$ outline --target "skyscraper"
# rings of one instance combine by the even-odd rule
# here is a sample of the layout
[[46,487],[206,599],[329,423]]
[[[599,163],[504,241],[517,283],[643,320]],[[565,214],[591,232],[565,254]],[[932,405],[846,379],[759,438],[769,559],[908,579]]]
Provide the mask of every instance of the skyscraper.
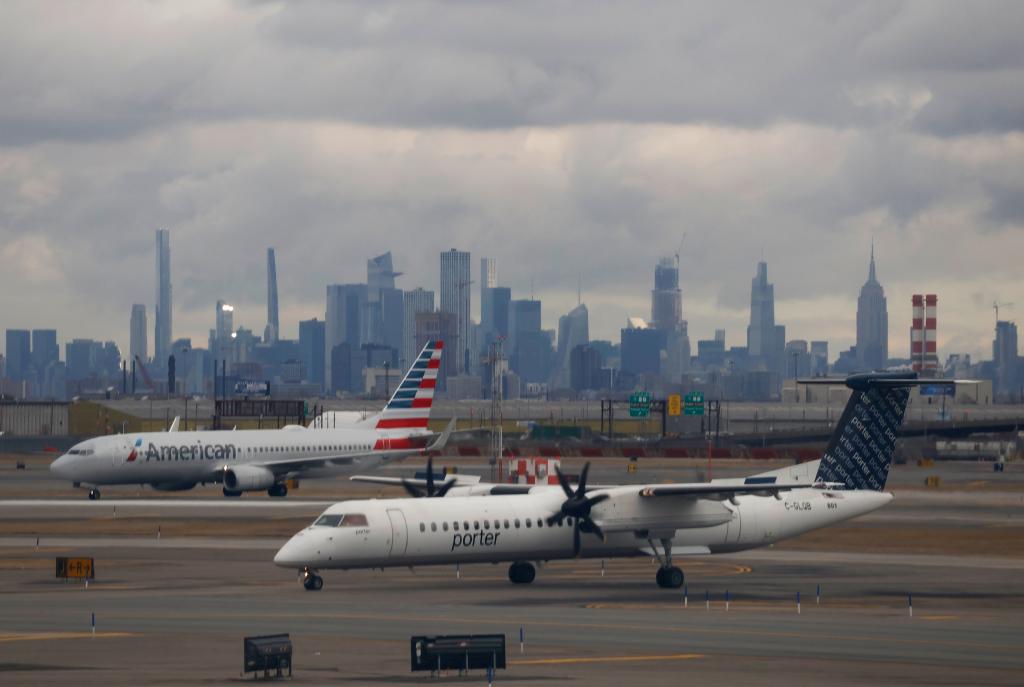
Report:
[[267,248],[267,322],[264,334],[264,342],[273,343],[277,341],[280,335],[278,296],[275,252],[275,248]]
[[993,363],[995,367],[995,394],[1011,395],[1017,392],[1020,383],[1018,347],[1018,331],[1015,323],[1007,321],[997,321],[993,346]]
[[31,359],[37,382],[41,382],[44,377],[45,370],[52,363],[59,361],[59,349],[56,330],[50,329],[36,329],[31,331],[32,343]]
[[[492,314],[489,312],[492,306],[489,300],[489,289],[497,287],[496,262],[494,258],[484,257],[480,259],[480,303],[481,310],[480,317],[480,321],[484,326],[484,339],[489,339],[490,332],[487,327],[487,323],[492,319]],[[486,349],[488,345],[488,341],[486,340],[481,342],[482,349]]]
[[864,370],[878,370],[884,368],[888,359],[888,321],[887,304],[883,289],[877,280],[873,248],[872,244],[868,279],[861,289],[857,307],[856,349],[858,366]]
[[148,350],[146,309],[144,304],[133,304],[131,309],[130,330],[130,348],[129,350],[130,358],[133,362],[137,356],[144,362],[147,360]]
[[586,306],[582,303],[568,313],[559,318],[556,360],[552,378],[553,388],[571,388],[571,353],[575,348],[589,344],[589,315]]
[[404,341],[401,352],[402,357],[400,367],[405,370],[411,365],[420,351],[417,347],[416,314],[434,312],[434,291],[417,288],[409,291],[405,291],[403,304],[404,314],[403,318],[404,322]]
[[[325,346],[325,379],[330,383],[337,379],[349,379],[347,373],[343,371],[335,373],[332,369],[332,350],[341,343],[348,343],[350,352],[359,351],[365,341],[363,337],[365,315],[368,309],[367,304],[368,288],[366,284],[333,284],[326,287]],[[342,390],[331,388],[331,391]]]
[[311,383],[318,384],[323,388],[325,380],[324,371],[326,359],[325,338],[325,322],[315,319],[299,322],[299,345],[302,363],[305,369],[305,379]]
[[233,313],[234,307],[222,300],[218,300],[215,309],[215,336],[212,354],[215,362],[226,360],[234,362],[232,332],[234,331],[233,324]]
[[30,370],[31,360],[30,332],[26,330],[6,329],[6,374],[9,379],[18,381],[25,380]]
[[454,314],[456,318],[456,340],[451,348],[453,364],[452,369],[454,373],[460,374],[466,371],[470,353],[468,348],[470,341],[469,331],[470,323],[471,280],[470,271],[470,253],[453,249],[440,253],[440,311]]
[[170,265],[169,229],[157,229],[156,234],[156,271],[157,275],[156,292],[155,341],[155,355],[156,369],[162,369],[167,363],[172,336],[172,293]]
[[682,319],[681,306],[681,292],[679,286],[679,278],[678,267],[673,258],[662,258],[655,268],[655,286],[652,291],[651,320],[651,326],[660,329],[668,331],[675,329]]
[[367,308],[363,324],[363,343],[384,345],[400,353],[403,347],[404,316],[403,292],[395,286],[395,278],[402,274],[394,270],[391,252],[367,260]]
[[747,330],[747,341],[748,355],[752,358],[759,359],[767,370],[781,373],[784,365],[785,328],[775,324],[774,307],[774,285],[768,282],[766,261],[758,262],[756,276],[752,279],[751,296],[750,323]]

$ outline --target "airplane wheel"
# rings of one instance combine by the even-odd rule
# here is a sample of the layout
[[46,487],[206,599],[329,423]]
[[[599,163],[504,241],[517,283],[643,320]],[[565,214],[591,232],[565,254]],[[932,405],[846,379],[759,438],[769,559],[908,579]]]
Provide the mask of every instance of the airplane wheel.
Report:
[[659,568],[656,575],[656,580],[659,587],[669,589],[677,589],[683,586],[685,577],[682,570],[677,567],[673,566],[668,568]]
[[531,563],[513,563],[509,569],[509,579],[515,584],[529,584],[534,581],[536,574],[536,569]]
[[276,484],[268,489],[268,495],[271,497],[284,497],[288,494],[287,484]]
[[225,487],[223,490],[223,495],[226,497],[240,497],[242,493],[241,491],[236,491],[230,490]]
[[308,575],[303,582],[304,588],[308,591],[320,591],[323,587],[323,578],[314,574]]
[[101,492],[97,489],[91,489],[88,494],[88,498],[91,500],[99,500],[101,497]]

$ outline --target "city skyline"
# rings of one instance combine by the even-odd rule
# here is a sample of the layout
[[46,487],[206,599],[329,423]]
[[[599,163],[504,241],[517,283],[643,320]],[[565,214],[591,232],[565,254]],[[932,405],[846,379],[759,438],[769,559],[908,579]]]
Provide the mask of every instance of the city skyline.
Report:
[[[299,321],[323,316],[324,285],[360,281],[367,258],[394,249],[403,289],[439,289],[435,255],[451,247],[496,259],[503,286],[541,299],[546,330],[575,305],[577,278],[582,275],[592,338],[613,339],[627,318],[649,312],[649,266],[687,239],[679,259],[684,319],[694,342],[724,327],[730,346],[743,343],[750,299],[745,281],[761,256],[772,266],[776,316],[790,339],[827,339],[834,353],[854,344],[856,291],[863,283],[863,257],[873,235],[884,261],[890,356],[903,350],[912,293],[939,293],[943,303],[939,350],[990,357],[996,302],[1023,302],[1024,281],[1015,258],[1024,251],[1024,125],[1019,118],[1024,52],[1016,31],[1024,8],[1012,2],[980,13],[960,3],[845,3],[781,12],[771,7],[610,6],[585,18],[565,7],[546,8],[544,28],[538,31],[533,8],[483,2],[462,8],[454,25],[433,6],[210,4],[188,9],[139,5],[112,24],[101,7],[85,5],[59,12],[44,4],[5,4],[0,19],[12,31],[1,63],[20,67],[0,88],[0,179],[0,315],[6,327],[58,329],[60,337],[114,338],[123,351],[130,347],[125,319],[132,303],[146,304],[150,329],[155,324],[153,230],[170,228],[173,254],[173,337],[205,341],[211,304],[221,297],[237,306],[236,320],[260,333],[265,323],[264,246],[276,246],[282,337],[295,338]],[[260,68],[238,70],[239,53]]]

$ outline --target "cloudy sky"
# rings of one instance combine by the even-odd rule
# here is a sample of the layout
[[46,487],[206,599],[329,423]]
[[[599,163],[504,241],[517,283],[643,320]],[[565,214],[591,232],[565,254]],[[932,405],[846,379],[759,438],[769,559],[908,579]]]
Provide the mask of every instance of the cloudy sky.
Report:
[[8,0],[0,5],[0,328],[58,327],[60,337],[115,338],[126,350],[131,303],[154,304],[154,229],[167,226],[172,235],[175,334],[204,345],[218,297],[237,304],[235,322],[261,332],[265,321],[264,249],[277,247],[283,335],[297,336],[297,320],[323,315],[325,284],[364,281],[366,258],[392,249],[403,287],[438,288],[438,252],[454,246],[473,253],[474,280],[480,255],[496,257],[500,283],[543,299],[545,327],[575,304],[578,278],[591,313],[591,337],[616,339],[627,315],[648,316],[654,264],[680,244],[684,311],[693,341],[726,327],[729,345],[745,345],[750,279],[763,255],[776,291],[776,311],[790,338],[829,338],[834,356],[854,340],[856,295],[866,276],[871,238],[889,303],[891,355],[906,353],[912,293],[938,293],[940,355],[962,351],[990,358],[994,300],[1014,303],[999,314],[1024,320],[1024,4],[987,2],[654,3],[634,2],[200,2],[71,3]]

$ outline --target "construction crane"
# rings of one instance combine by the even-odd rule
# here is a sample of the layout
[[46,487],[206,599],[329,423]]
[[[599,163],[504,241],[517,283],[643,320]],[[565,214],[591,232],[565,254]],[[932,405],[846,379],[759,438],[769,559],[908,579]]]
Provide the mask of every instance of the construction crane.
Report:
[[680,256],[682,249],[684,243],[687,236],[687,232],[684,232],[675,252],[674,256],[675,256],[676,267],[678,272],[680,264]]
[[1012,302],[1007,302],[1001,303],[994,301],[992,305],[995,311],[996,320],[998,324],[999,318],[999,308],[1002,307],[1006,308],[1007,307],[1011,307],[1015,304]]
[[137,367],[141,374],[145,383],[151,391],[156,392],[156,386],[149,374],[146,367],[138,354],[136,354],[135,357]]

